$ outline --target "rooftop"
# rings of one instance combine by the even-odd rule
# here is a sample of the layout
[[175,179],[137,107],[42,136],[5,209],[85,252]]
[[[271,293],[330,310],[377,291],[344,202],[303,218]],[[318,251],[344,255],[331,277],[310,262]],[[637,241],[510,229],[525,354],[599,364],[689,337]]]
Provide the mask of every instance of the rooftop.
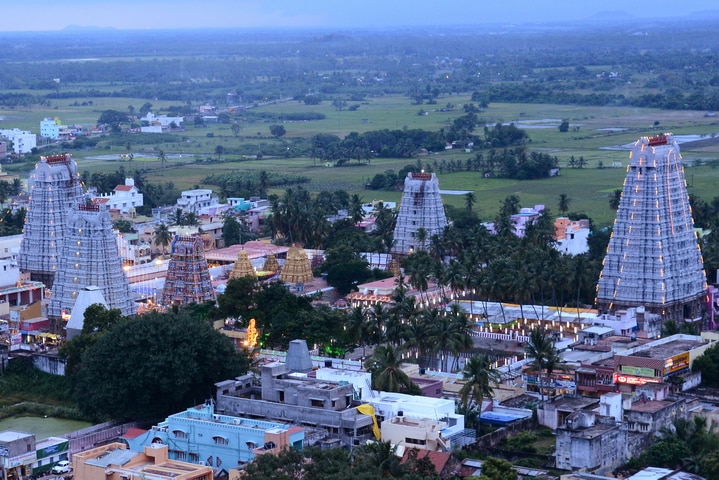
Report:
[[702,346],[705,342],[690,340],[677,340],[658,345],[653,346],[643,350],[631,354],[628,356],[658,359],[666,359]]

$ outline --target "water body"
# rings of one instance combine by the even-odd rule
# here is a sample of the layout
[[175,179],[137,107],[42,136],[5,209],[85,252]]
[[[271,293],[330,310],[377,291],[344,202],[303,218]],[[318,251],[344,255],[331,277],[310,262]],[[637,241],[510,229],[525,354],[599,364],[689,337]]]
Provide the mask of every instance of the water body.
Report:
[[12,430],[35,435],[36,441],[45,439],[54,436],[62,436],[75,431],[91,426],[92,423],[87,422],[50,417],[12,417],[0,420],[0,431]]

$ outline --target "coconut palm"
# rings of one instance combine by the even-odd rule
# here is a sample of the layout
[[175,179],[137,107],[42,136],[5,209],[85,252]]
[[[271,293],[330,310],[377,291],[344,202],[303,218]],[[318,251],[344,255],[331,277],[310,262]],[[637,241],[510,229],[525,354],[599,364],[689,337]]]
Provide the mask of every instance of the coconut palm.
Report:
[[154,245],[161,246],[163,247],[163,251],[166,251],[167,247],[173,240],[173,235],[166,223],[160,223],[154,231],[155,237],[154,241]]
[[531,359],[531,366],[538,376],[540,393],[542,397],[542,401],[544,401],[545,390],[544,373],[548,376],[555,370],[562,369],[561,359],[555,346],[550,337],[544,329],[537,329],[530,332],[529,341],[525,348],[526,356]]
[[569,210],[569,206],[571,201],[567,194],[563,193],[559,195],[558,205],[558,209],[564,214],[565,213]]
[[462,373],[465,384],[460,390],[460,402],[468,409],[474,404],[481,410],[482,403],[485,398],[493,399],[493,386],[499,384],[501,380],[500,372],[494,368],[488,354],[479,354],[471,357],[465,365]]
[[372,388],[377,390],[389,392],[398,392],[402,387],[409,388],[412,382],[406,372],[400,368],[404,362],[402,356],[405,348],[388,345],[381,345],[376,347],[372,356],[366,360],[364,366],[367,371],[371,373]]

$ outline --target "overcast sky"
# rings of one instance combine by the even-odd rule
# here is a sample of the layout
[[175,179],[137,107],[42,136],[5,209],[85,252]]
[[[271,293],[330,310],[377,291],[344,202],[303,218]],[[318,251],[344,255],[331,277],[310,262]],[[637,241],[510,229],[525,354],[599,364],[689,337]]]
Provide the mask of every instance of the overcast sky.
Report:
[[601,12],[623,12],[634,17],[667,17],[701,11],[719,9],[716,0],[576,0],[271,0],[21,0],[4,0],[2,5],[3,31],[24,31],[59,30],[71,25],[82,26],[111,27],[122,29],[156,29],[222,27],[310,27],[335,28],[442,25],[461,24],[545,22],[584,19]]

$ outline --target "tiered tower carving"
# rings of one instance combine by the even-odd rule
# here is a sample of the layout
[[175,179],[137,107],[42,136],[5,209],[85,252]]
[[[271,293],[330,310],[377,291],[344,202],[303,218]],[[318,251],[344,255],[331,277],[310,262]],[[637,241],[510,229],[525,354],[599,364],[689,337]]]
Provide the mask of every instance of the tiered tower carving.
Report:
[[257,274],[248,257],[247,251],[243,250],[240,250],[237,259],[229,277],[231,279],[237,278],[248,277],[256,278]]
[[161,304],[166,306],[175,305],[185,305],[193,303],[201,303],[215,300],[216,296],[212,286],[208,265],[204,253],[203,240],[198,236],[189,236],[177,235],[172,243],[171,258],[169,262],[167,274],[161,296]]
[[125,317],[138,313],[124,270],[113,228],[110,213],[96,204],[81,204],[72,209],[68,217],[59,264],[54,283],[53,291],[48,307],[48,317],[60,317],[63,312],[70,313],[80,292],[88,286],[95,286],[99,288],[109,309],[119,309]]
[[286,260],[280,274],[280,280],[289,284],[302,284],[309,283],[314,279],[309,260],[306,251],[294,246],[288,250]]
[[642,305],[651,312],[660,314],[663,319],[684,320],[696,320],[701,316],[702,300],[707,287],[702,257],[693,223],[679,147],[670,134],[649,138],[640,138],[633,147],[617,214],[597,290],[597,305],[600,311],[610,312]]
[[71,209],[82,201],[82,189],[75,162],[70,154],[42,156],[30,178],[30,200],[25,222],[24,235],[18,260],[20,269],[25,272],[29,272],[32,280],[43,282],[48,288],[52,287],[58,267],[65,230],[67,217]]
[[262,270],[266,272],[270,272],[277,273],[280,271],[280,267],[274,254],[269,254],[266,258]]
[[[410,254],[417,250],[425,249],[433,235],[442,233],[447,224],[444,208],[441,197],[437,178],[434,173],[414,172],[409,172],[404,182],[404,191],[394,232],[394,244],[392,248],[392,253],[401,255]],[[421,228],[424,233],[424,239],[419,233]]]

